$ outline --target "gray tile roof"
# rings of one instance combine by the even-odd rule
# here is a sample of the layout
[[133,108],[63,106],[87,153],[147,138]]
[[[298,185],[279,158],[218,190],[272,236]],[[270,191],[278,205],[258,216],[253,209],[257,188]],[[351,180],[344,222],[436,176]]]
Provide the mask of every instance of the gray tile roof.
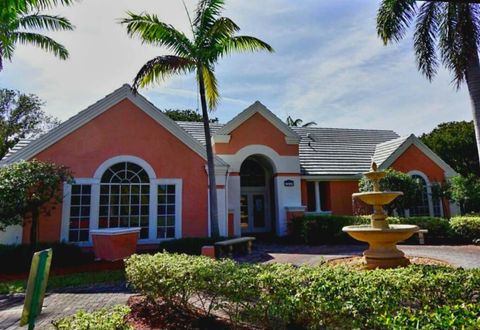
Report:
[[373,161],[379,165],[383,163],[385,161],[410,137],[408,136],[404,136],[398,138],[381,143],[376,146],[375,151],[373,157]]
[[[301,137],[300,146],[300,162],[302,174],[307,175],[356,175],[368,171],[370,168],[372,159],[378,144],[399,138],[398,134],[393,131],[385,130],[349,129],[308,127],[309,128],[297,127],[292,128]],[[203,144],[205,144],[205,141],[202,123],[194,122],[177,122],[180,126]],[[220,124],[211,124],[212,135],[223,126]]]
[[4,162],[14,154],[18,151],[22,149],[31,143],[35,139],[22,139],[10,150],[8,152],[0,161],[0,165]]
[[[400,137],[394,131],[384,130],[348,129],[311,127],[305,128],[299,127],[293,129],[301,138],[299,147],[300,151],[300,163],[302,174],[307,175],[343,176],[356,175],[368,171],[370,167],[372,159],[379,165],[389,157],[408,137]],[[202,123],[196,122],[177,122],[179,126],[204,145],[205,141]],[[29,144],[32,140],[22,140],[5,156],[2,162],[19,150]],[[223,124],[212,123],[211,127],[212,135],[221,128]]]

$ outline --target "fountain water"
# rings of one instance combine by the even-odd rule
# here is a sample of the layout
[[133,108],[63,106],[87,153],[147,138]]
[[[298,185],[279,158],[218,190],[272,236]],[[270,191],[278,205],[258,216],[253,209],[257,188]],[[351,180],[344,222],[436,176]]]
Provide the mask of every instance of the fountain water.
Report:
[[387,221],[387,216],[383,208],[384,205],[388,205],[398,197],[403,195],[403,192],[381,192],[379,182],[386,174],[385,172],[377,171],[377,165],[372,162],[372,171],[364,174],[373,184],[373,192],[356,193],[351,196],[358,198],[367,204],[373,206],[374,212],[371,216],[371,225],[356,225],[343,227],[343,231],[347,233],[355,239],[369,244],[369,248],[363,253],[368,269],[381,268],[391,268],[408,265],[410,263],[403,253],[396,246],[398,242],[406,240],[419,230],[419,227],[414,225],[389,225]]

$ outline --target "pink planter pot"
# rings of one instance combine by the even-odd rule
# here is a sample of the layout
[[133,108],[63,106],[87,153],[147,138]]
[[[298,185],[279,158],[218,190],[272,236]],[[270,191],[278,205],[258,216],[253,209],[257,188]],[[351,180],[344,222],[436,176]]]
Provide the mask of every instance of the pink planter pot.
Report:
[[140,228],[111,228],[107,229],[91,230],[93,244],[93,248],[97,259],[112,261],[120,260],[130,256],[136,252],[136,251]]

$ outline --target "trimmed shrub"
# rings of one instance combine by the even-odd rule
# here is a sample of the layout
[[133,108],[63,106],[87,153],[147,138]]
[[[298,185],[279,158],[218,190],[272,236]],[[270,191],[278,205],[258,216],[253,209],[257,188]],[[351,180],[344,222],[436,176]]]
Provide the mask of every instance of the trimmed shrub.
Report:
[[468,328],[478,328],[480,321],[478,317],[478,295],[480,291],[480,269],[468,270],[434,266],[410,266],[405,268],[390,270],[353,271],[343,267],[319,266],[306,266],[296,267],[284,264],[238,264],[231,260],[218,261],[204,257],[160,253],[155,255],[135,255],[126,260],[126,278],[132,287],[148,297],[152,303],[189,304],[188,300],[193,298],[212,302],[203,304],[205,312],[217,311],[229,317],[234,325],[243,324],[276,329],[289,328],[396,329],[409,328],[444,328],[445,324]]
[[459,238],[463,238],[466,242],[470,243],[474,240],[480,239],[480,217],[464,216],[460,217],[453,217],[450,221],[451,228],[453,233]]
[[93,262],[94,258],[94,254],[90,252],[84,252],[78,245],[63,243],[39,243],[34,247],[28,244],[16,245],[0,245],[0,265],[8,265],[8,267],[2,267],[2,273],[18,273],[29,272],[32,258],[34,253],[41,250],[52,248],[53,252],[52,257],[52,269],[66,267],[75,266]]
[[[341,231],[344,226],[353,225],[370,224],[370,216],[345,216],[323,215],[307,215],[307,216],[296,218],[292,220],[291,229],[291,234],[295,241],[310,244],[330,244],[349,243],[358,242],[351,238],[345,233]],[[452,236],[452,231],[450,227],[450,223],[447,219],[431,217],[389,217],[387,221],[391,224],[411,224],[419,226],[422,229],[427,229],[429,232],[426,238],[429,243],[449,240]]]
[[74,315],[58,320],[53,321],[52,323],[55,329],[60,330],[69,330],[73,329],[78,330],[129,330],[133,328],[126,323],[126,316],[129,314],[130,310],[127,306],[117,305],[109,309],[102,309],[90,313],[83,310],[77,311]]

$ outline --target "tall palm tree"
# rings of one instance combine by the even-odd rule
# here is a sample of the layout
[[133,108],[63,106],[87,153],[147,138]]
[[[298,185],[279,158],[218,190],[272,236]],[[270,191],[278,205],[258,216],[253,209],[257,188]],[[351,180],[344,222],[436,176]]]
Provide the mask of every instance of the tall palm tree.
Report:
[[415,23],[414,42],[414,48],[418,69],[427,79],[432,80],[441,64],[452,73],[454,82],[458,89],[465,81],[469,92],[472,106],[477,146],[480,152],[480,65],[478,53],[480,42],[480,4],[470,3],[466,0],[456,1],[444,1],[430,0],[418,5],[416,0],[383,0],[378,11],[377,22],[377,31],[385,45],[393,41],[398,42],[403,38],[411,25]]
[[254,37],[235,35],[241,29],[229,18],[220,16],[224,6],[224,0],[200,0],[196,9],[193,21],[189,18],[192,31],[192,38],[170,25],[160,21],[156,15],[127,13],[128,17],[120,21],[126,25],[128,34],[132,37],[137,36],[145,43],[168,48],[174,54],[158,56],[147,62],[140,70],[134,80],[133,85],[134,91],[149,85],[156,84],[173,75],[190,73],[194,71],[197,80],[201,103],[208,165],[211,232],[212,236],[219,237],[218,214],[214,160],[209,123],[209,111],[215,110],[220,98],[217,81],[215,75],[215,65],[219,59],[235,52],[257,51],[264,50],[272,52],[272,47],[266,43]]
[[290,116],[288,116],[286,120],[287,125],[291,127],[308,127],[312,126],[317,125],[317,123],[313,121],[303,124],[303,120],[299,118],[295,119],[294,119]]
[[3,68],[4,59],[12,61],[15,48],[17,44],[31,44],[53,54],[63,60],[68,58],[69,54],[65,47],[51,38],[42,34],[30,31],[32,30],[55,31],[60,31],[73,30],[73,26],[67,18],[55,15],[49,15],[41,14],[37,11],[50,8],[58,3],[69,5],[75,1],[69,0],[0,0],[0,72]]

